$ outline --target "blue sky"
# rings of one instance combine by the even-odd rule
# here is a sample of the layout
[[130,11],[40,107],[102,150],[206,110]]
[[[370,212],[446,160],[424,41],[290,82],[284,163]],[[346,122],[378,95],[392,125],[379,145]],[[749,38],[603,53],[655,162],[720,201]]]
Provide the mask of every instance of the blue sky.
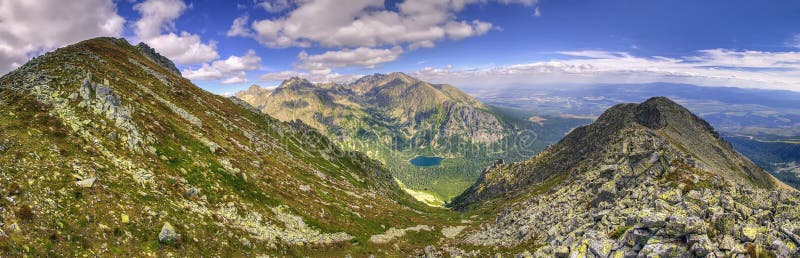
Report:
[[[391,1],[369,0],[334,1],[322,0],[251,0],[229,1],[151,0],[126,1],[90,0],[65,1],[49,0],[26,1],[29,6],[14,0],[0,0],[0,22],[18,29],[0,29],[0,35],[12,35],[5,40],[0,37],[0,64],[11,68],[23,62],[23,56],[4,53],[3,48],[19,50],[27,58],[52,48],[77,41],[79,36],[123,36],[133,43],[144,41],[175,61],[186,76],[202,87],[216,93],[231,93],[253,84],[273,87],[289,76],[301,76],[316,81],[347,81],[365,74],[402,71],[429,81],[464,86],[482,86],[575,83],[636,83],[662,81],[689,83],[708,86],[730,86],[800,90],[800,1],[661,1],[493,0]],[[28,10],[34,18],[43,9],[52,8],[46,15],[89,6],[98,10],[88,12],[90,21],[71,21],[68,13],[54,24],[26,20],[22,14]],[[40,36],[43,40],[24,35],[24,31],[36,31],[37,26],[60,26],[64,29]]]

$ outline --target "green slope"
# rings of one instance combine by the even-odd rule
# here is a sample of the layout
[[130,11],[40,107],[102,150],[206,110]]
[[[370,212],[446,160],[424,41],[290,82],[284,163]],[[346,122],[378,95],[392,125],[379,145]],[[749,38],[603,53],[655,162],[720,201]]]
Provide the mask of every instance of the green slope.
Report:
[[[387,230],[386,226],[445,225],[459,218],[444,210],[424,207],[403,192],[380,163],[358,153],[342,150],[316,131],[301,124],[280,122],[242,103],[206,92],[141,54],[140,50],[121,39],[97,38],[63,48],[36,58],[0,79],[0,233],[0,253],[10,256],[32,255],[37,256],[166,256],[170,254],[182,256],[331,255],[356,254],[365,255],[388,249],[368,243],[370,238]],[[173,226],[177,236],[174,240],[160,241],[159,234],[167,223]],[[401,241],[393,252],[423,248],[419,243]]]

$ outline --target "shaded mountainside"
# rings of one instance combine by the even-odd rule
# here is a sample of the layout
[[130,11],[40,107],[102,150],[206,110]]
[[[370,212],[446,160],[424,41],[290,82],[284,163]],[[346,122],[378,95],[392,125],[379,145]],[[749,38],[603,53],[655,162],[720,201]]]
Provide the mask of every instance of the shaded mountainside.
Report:
[[[421,206],[402,191],[381,164],[359,153],[342,150],[315,130],[298,123],[285,123],[254,111],[249,105],[206,92],[181,77],[167,65],[121,39],[97,38],[59,49],[36,58],[0,79],[0,246],[0,253],[11,256],[24,254],[77,256],[88,255],[109,255],[254,256],[258,254],[277,254],[293,256],[318,255],[368,254],[380,250],[363,243],[387,230],[386,225],[403,228],[438,221],[444,211]],[[422,249],[418,242],[399,242],[395,250]]]
[[[412,194],[432,205],[439,205],[460,193],[476,179],[482,167],[497,159],[520,160],[528,157],[528,153],[520,154],[511,151],[512,133],[520,129],[517,124],[513,124],[490,108],[452,86],[427,83],[402,73],[368,75],[350,84],[312,83],[304,79],[293,78],[283,82],[280,86],[268,93],[263,89],[252,87],[235,95],[266,113],[282,121],[299,120],[322,132],[343,148],[361,152],[384,163],[400,181],[413,190]],[[445,158],[440,166],[430,167],[415,167],[407,161],[419,155]],[[538,150],[546,145],[542,142],[536,142]]]
[[536,251],[535,256],[570,256],[681,257],[714,255],[720,257],[771,253],[782,257],[797,254],[800,231],[800,209],[797,191],[777,180],[732,149],[708,124],[677,104],[665,98],[652,98],[641,104],[620,104],[609,109],[593,124],[575,129],[561,141],[528,161],[496,165],[488,169],[475,184],[452,203],[457,209],[473,209],[485,213],[497,213],[494,221],[487,222],[465,236],[462,241],[476,245],[497,246],[543,246]]
[[771,172],[775,177],[788,184],[800,190],[800,142],[799,137],[761,136],[754,136],[728,133],[723,135],[735,148],[751,159],[758,165]]

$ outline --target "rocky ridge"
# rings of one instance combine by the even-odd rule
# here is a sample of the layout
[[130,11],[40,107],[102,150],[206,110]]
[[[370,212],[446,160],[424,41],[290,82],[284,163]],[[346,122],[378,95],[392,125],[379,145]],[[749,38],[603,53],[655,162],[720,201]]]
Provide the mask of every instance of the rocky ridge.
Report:
[[36,58],[0,79],[0,253],[11,256],[38,255],[86,256],[99,254],[145,256],[214,256],[301,255],[311,248],[334,245],[326,251],[331,255],[344,255],[355,243],[364,242],[386,230],[372,225],[391,222],[391,226],[408,227],[432,221],[420,214],[427,210],[402,192],[389,173],[376,162],[359,153],[343,151],[313,129],[299,123],[284,123],[257,112],[242,103],[203,91],[123,39],[97,38],[59,49]]
[[[703,121],[668,99],[655,97],[641,104],[623,104],[609,109],[594,124],[576,129],[563,140],[532,159],[524,162],[497,165],[487,171],[477,183],[455,201],[454,206],[461,209],[499,207],[495,219],[466,234],[462,241],[473,245],[500,246],[540,246],[532,256],[545,257],[741,257],[770,254],[785,258],[798,254],[800,226],[800,196],[798,192],[778,181],[734,151]],[[700,148],[709,152],[694,152]]]
[[140,51],[143,55],[156,64],[166,69],[175,75],[180,76],[182,75],[175,65],[172,61],[156,52],[155,50],[145,43],[141,42],[136,46]]

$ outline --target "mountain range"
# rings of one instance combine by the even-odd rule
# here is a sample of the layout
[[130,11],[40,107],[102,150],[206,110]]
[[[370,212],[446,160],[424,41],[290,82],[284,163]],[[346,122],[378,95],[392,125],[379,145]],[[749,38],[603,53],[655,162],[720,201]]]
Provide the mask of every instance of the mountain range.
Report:
[[[272,91],[255,86],[234,95],[282,122],[299,120],[320,131],[345,149],[362,152],[386,165],[393,174],[414,196],[433,205],[439,205],[457,195],[478,178],[481,169],[499,159],[515,161],[527,158],[548,144],[553,143],[571,128],[583,122],[576,119],[555,119],[561,123],[538,124],[514,117],[503,110],[488,106],[452,86],[444,84],[431,84],[399,72],[388,74],[377,74],[365,76],[349,84],[313,83],[300,78],[293,78],[284,82]],[[440,165],[422,167],[413,165],[408,161],[420,156],[443,159]]]
[[[709,123],[670,99],[657,96],[638,104],[618,104],[605,111],[593,123],[570,130],[550,129],[548,120],[532,120],[511,111],[490,107],[446,85],[429,84],[400,73],[368,76],[351,84],[315,84],[295,77],[269,93],[254,87],[232,99],[208,93],[181,76],[170,61],[143,44],[133,46],[123,39],[94,38],[44,54],[0,78],[0,256],[305,256],[540,257],[792,257],[800,254],[800,194],[737,152]],[[525,145],[526,157],[480,163],[476,178],[444,208],[426,206],[404,191],[401,172],[367,148],[357,151],[370,141],[353,139],[353,133],[368,135],[390,154],[439,155],[449,159],[461,153],[453,142],[490,146],[524,128],[523,124],[557,139],[539,152],[536,145]],[[242,100],[274,99],[263,105],[252,105]],[[269,111],[280,106],[283,111],[270,115]]]

